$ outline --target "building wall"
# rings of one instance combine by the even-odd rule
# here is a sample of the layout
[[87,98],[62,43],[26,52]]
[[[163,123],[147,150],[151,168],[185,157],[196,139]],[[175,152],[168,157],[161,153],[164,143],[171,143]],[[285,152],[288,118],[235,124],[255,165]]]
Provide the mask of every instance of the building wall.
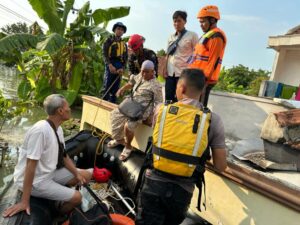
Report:
[[300,49],[296,49],[294,50],[281,48],[276,55],[274,62],[273,72],[270,79],[271,80],[294,86],[299,86],[300,82]]

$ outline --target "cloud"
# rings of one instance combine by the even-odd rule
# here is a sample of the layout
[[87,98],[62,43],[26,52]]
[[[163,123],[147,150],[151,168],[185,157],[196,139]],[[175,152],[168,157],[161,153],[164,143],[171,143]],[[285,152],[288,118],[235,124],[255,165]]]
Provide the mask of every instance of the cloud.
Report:
[[253,22],[257,23],[258,22],[262,22],[263,20],[262,18],[253,16],[236,15],[234,14],[226,14],[222,15],[222,20],[225,20],[235,22]]

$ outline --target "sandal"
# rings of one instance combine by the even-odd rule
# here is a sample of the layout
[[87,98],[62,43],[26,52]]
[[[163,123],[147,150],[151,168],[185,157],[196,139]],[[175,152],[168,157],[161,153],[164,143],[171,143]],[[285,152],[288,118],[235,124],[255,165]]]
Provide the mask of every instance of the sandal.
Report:
[[120,162],[121,161],[125,161],[130,155],[132,151],[132,149],[129,149],[125,147],[119,157]]
[[113,148],[119,145],[122,145],[123,143],[124,142],[120,141],[114,139],[112,140],[107,143],[107,147],[109,148]]

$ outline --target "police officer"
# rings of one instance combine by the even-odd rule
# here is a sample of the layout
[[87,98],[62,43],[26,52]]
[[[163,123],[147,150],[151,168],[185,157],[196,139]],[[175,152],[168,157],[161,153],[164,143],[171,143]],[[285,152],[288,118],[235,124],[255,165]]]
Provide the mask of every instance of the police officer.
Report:
[[196,69],[183,69],[177,85],[176,94],[179,102],[168,105],[161,105],[157,107],[154,116],[153,146],[152,150],[153,154],[153,169],[147,169],[145,177],[145,181],[140,194],[138,210],[138,215],[136,221],[136,225],[179,225],[184,219],[189,206],[197,179],[195,175],[195,168],[200,165],[201,158],[207,148],[210,148],[212,152],[213,165],[219,171],[224,171],[227,165],[226,160],[224,129],[223,124],[219,116],[214,113],[204,109],[199,99],[205,84],[205,77],[203,71]]

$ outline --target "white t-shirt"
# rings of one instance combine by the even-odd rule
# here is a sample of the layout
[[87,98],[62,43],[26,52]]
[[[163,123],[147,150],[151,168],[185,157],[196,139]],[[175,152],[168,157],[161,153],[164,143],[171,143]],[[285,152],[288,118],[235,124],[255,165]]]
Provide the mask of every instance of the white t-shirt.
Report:
[[[34,178],[33,185],[51,177],[56,169],[58,158],[58,146],[57,139],[54,132],[52,128],[46,120],[42,120],[38,122],[26,133],[23,144],[21,148],[18,162],[15,168],[14,176],[14,180],[18,187],[21,188],[23,187],[24,176],[26,165],[27,158],[35,160],[38,160]],[[63,132],[61,127],[59,126],[57,130],[60,142],[64,143]]]
[[[188,63],[187,62],[189,58],[193,53],[194,48],[195,46],[198,42],[198,36],[195,32],[187,31],[182,37],[180,41],[179,41],[176,49],[175,54],[169,56],[168,59],[167,66],[168,76],[173,76],[174,73],[176,78],[180,76],[183,69],[187,68]],[[178,33],[177,35],[176,33],[171,35],[168,41],[168,46],[172,43],[178,38]]]

